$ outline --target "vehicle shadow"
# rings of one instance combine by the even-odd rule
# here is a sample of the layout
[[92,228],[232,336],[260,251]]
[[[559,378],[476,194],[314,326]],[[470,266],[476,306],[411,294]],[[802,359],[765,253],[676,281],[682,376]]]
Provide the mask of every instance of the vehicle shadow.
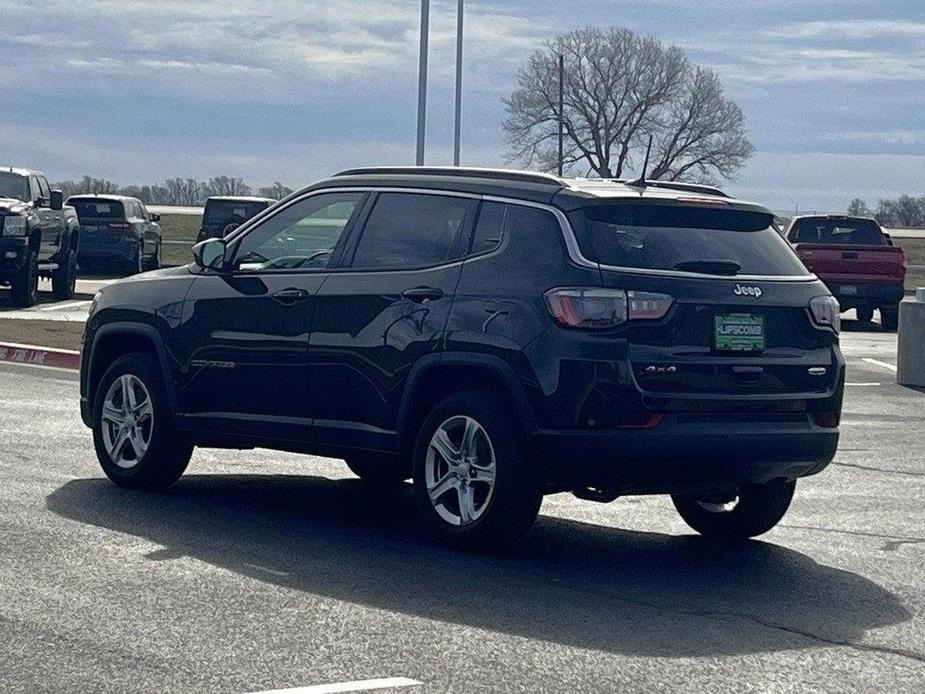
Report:
[[47,508],[63,518],[147,539],[164,547],[146,556],[155,561],[188,556],[267,583],[392,611],[579,647],[626,654],[670,656],[706,656],[800,649],[861,640],[867,630],[903,622],[911,617],[895,596],[863,577],[821,564],[793,550],[757,541],[726,548],[697,538],[635,532],[543,516],[519,550],[500,557],[456,552],[434,543],[419,532],[409,484],[381,493],[354,479],[338,480],[306,476],[188,475],[166,495],[125,491],[100,478],[69,481],[47,497]]

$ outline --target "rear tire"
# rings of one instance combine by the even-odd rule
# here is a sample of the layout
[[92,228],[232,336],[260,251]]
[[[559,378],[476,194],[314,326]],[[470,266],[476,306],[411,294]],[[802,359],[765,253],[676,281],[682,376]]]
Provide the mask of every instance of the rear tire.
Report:
[[144,265],[143,242],[140,241],[134,255],[128,265],[128,274],[133,275],[142,273],[145,269]]
[[156,270],[161,268],[162,264],[162,242],[158,240],[154,254],[146,261],[145,268],[148,270]]
[[514,544],[526,533],[536,519],[542,500],[539,482],[530,474],[522,452],[519,434],[512,422],[510,412],[493,393],[469,390],[445,398],[432,409],[418,430],[413,455],[414,490],[421,516],[432,531],[441,539],[459,547],[481,550],[495,550]]
[[737,493],[738,502],[729,510],[722,510],[722,500],[672,494],[673,503],[684,521],[693,529],[707,538],[723,541],[742,541],[762,534],[770,530],[782,519],[789,507],[795,490],[796,482],[792,481],[777,481],[741,488]]
[[346,466],[358,477],[366,482],[377,485],[387,485],[400,484],[412,476],[408,465],[401,458],[385,454],[367,453],[356,453],[345,459]]
[[104,472],[110,480],[122,487],[152,491],[164,490],[176,482],[186,469],[194,448],[176,431],[163,378],[157,363],[151,355],[142,353],[131,353],[118,358],[104,374],[97,388],[93,406],[93,437],[96,454]]
[[28,308],[33,306],[37,303],[38,295],[39,272],[38,267],[38,254],[30,249],[27,254],[26,262],[16,278],[11,283],[11,299],[14,306],[20,308]]
[[880,307],[881,326],[884,330],[892,332],[896,331],[898,328],[898,306],[896,305],[890,306]]
[[856,309],[857,319],[862,322],[871,322],[873,318],[874,311],[872,307],[860,307]]
[[56,299],[69,299],[73,298],[76,289],[77,269],[77,254],[73,249],[68,251],[67,259],[62,263],[52,276],[52,284],[53,294]]

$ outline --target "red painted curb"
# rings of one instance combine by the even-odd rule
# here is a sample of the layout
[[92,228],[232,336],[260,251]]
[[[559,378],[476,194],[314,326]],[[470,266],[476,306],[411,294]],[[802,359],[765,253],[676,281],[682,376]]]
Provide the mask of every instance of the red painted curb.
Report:
[[26,345],[0,342],[0,362],[8,362],[71,369],[79,369],[80,355],[79,351],[56,349],[39,346]]

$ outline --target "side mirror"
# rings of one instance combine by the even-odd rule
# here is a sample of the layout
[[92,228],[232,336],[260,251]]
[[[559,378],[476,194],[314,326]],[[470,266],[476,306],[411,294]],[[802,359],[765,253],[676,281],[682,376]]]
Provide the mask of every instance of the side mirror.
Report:
[[159,222],[161,219],[161,215],[157,213],[150,213],[150,218],[152,222]]
[[55,211],[59,211],[63,209],[64,201],[63,196],[63,192],[60,190],[52,190],[50,193],[50,205],[51,209]]
[[890,233],[884,232],[883,231],[883,235],[885,238],[887,245],[891,246],[895,245],[892,237]]
[[224,264],[226,245],[223,239],[210,238],[195,244],[192,249],[195,262],[200,267],[204,269],[221,270]]

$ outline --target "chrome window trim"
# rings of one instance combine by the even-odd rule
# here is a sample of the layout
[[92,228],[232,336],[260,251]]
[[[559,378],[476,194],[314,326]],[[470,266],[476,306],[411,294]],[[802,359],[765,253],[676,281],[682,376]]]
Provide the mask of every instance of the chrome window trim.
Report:
[[513,204],[543,209],[554,214],[559,222],[569,256],[573,263],[580,266],[595,269],[648,276],[664,276],[685,279],[700,279],[742,281],[785,282],[812,282],[818,279],[813,273],[802,275],[757,275],[753,274],[728,276],[670,270],[625,267],[596,263],[588,259],[582,254],[573,229],[567,217],[562,210],[547,204],[495,196],[483,196],[483,200]]

